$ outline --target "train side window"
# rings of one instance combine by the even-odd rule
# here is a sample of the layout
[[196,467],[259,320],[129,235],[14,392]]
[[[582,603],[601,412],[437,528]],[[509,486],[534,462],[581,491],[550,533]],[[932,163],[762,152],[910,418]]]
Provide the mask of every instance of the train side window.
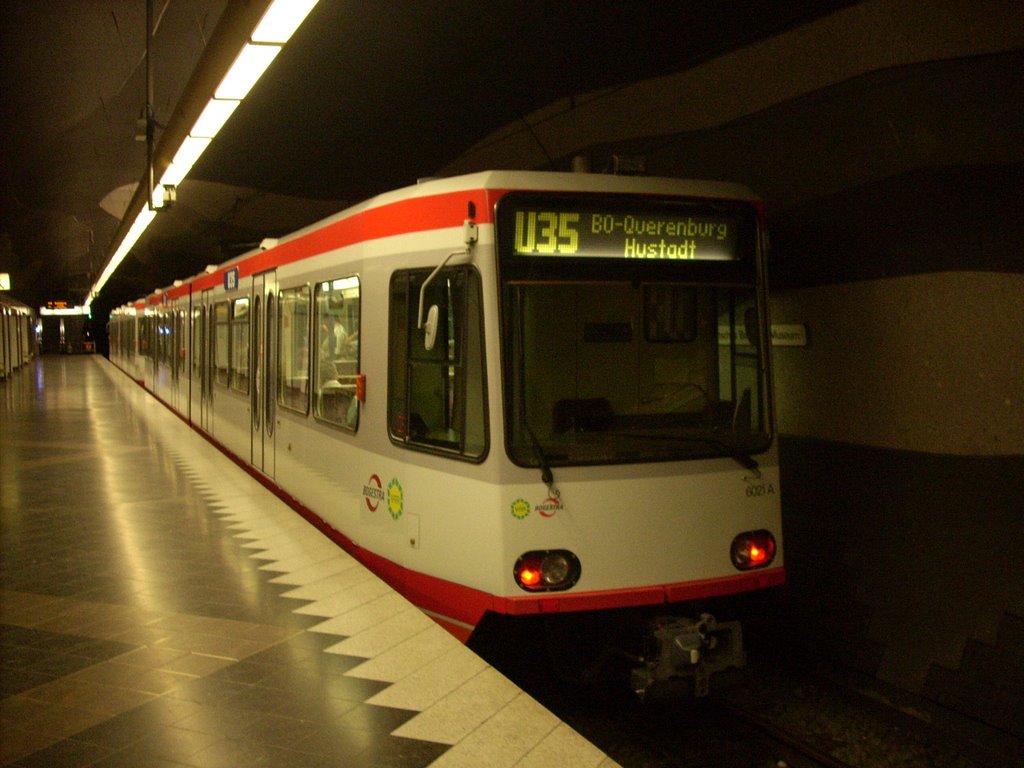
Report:
[[153,351],[153,358],[156,363],[161,364],[166,363],[165,340],[166,342],[165,325],[165,316],[159,312],[152,317],[153,341],[152,349]]
[[443,269],[427,286],[425,306],[437,305],[439,310],[435,345],[429,351],[425,348],[424,331],[417,327],[420,289],[431,269],[396,272],[391,280],[388,409],[390,439],[401,445],[479,461],[487,454],[486,399],[481,291],[479,273],[469,266]]
[[360,311],[360,282],[358,276],[348,276],[318,283],[315,288],[315,308],[314,325],[317,330],[317,343],[315,355],[315,374],[314,414],[317,419],[353,430],[357,428],[359,417],[359,401],[357,397],[357,378],[360,372],[359,355]]
[[278,358],[278,374],[277,401],[282,407],[307,415],[309,408],[309,378],[310,368],[309,345],[310,323],[310,292],[307,285],[281,291],[279,301]]
[[187,374],[187,359],[191,353],[190,344],[190,340],[187,331],[187,311],[178,309],[175,313],[175,329],[176,347],[173,351],[176,362],[179,377],[183,374]]
[[196,381],[200,380],[201,376],[202,352],[202,330],[205,319],[203,309],[195,306],[192,310],[191,335],[192,333],[191,344],[191,378]]
[[151,356],[149,345],[149,327],[150,323],[148,317],[143,316],[139,320],[139,355],[147,358]]
[[229,382],[229,302],[223,301],[214,304],[214,358],[215,380],[219,384],[227,386]]
[[173,317],[173,313],[163,313],[159,319],[160,325],[159,330],[161,342],[161,353],[162,361],[169,368],[172,362],[172,355],[173,345],[175,342],[174,338]]
[[230,385],[232,389],[242,393],[249,393],[249,297],[244,297],[233,300],[230,325],[231,329],[230,355],[231,363]]

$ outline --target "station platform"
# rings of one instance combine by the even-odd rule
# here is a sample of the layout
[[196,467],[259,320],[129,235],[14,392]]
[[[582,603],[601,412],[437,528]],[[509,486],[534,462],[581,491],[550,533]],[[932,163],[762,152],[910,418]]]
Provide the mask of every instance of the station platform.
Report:
[[371,768],[426,766],[615,766],[614,762],[403,599],[103,358],[88,356],[51,356],[31,362],[0,385],[0,764],[18,766],[208,766],[352,766]]

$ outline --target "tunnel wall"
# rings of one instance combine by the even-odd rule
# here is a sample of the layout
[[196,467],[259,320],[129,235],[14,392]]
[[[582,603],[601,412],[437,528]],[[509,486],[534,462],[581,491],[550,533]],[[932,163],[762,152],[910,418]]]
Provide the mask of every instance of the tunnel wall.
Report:
[[675,75],[559,101],[485,138],[444,172],[496,167],[565,167],[579,154],[599,170],[614,153],[643,155],[649,174],[742,181],[765,196],[772,233],[770,268],[773,322],[805,324],[808,345],[774,349],[788,582],[777,609],[792,646],[914,693],[1024,738],[1024,573],[1014,553],[1024,534],[1024,138],[1024,7],[1018,2],[945,0],[917,3],[867,1]]

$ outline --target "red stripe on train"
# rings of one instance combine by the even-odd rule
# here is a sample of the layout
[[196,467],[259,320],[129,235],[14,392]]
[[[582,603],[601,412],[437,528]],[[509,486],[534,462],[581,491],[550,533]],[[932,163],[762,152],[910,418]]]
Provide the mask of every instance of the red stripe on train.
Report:
[[242,278],[351,245],[392,236],[460,226],[468,216],[468,206],[472,202],[476,214],[475,221],[479,224],[491,223],[493,219],[493,203],[502,193],[495,190],[475,189],[403,200],[358,212],[262,252],[253,254],[241,261],[207,275],[198,276],[190,283],[168,290],[168,297],[177,298],[192,292],[218,287],[222,284],[225,270],[237,268]]

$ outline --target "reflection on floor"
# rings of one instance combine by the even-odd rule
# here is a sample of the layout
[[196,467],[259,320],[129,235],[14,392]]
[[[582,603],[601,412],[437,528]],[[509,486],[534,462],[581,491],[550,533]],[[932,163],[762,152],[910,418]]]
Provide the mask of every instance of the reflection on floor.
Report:
[[613,766],[610,760],[430,621],[283,505],[280,501],[99,357],[46,357],[0,383],[0,726],[0,764],[24,766],[425,766],[534,765]]

